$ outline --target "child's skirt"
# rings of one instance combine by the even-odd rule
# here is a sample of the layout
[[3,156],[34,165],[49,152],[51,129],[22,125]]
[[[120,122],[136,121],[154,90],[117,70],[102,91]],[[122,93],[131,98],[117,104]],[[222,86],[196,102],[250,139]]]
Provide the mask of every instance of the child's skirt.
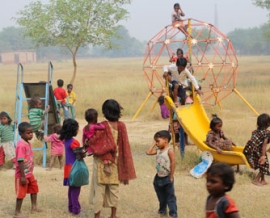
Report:
[[15,153],[14,142],[12,141],[8,141],[10,142],[6,142],[0,143],[0,146],[3,147],[6,161],[7,161],[11,160],[15,158]]

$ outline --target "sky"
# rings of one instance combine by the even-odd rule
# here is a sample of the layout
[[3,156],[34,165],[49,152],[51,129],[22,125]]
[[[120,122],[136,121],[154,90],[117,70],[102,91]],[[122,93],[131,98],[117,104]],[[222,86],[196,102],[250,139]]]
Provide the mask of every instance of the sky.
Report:
[[[132,3],[126,7],[130,13],[128,21],[123,21],[120,23],[128,29],[130,36],[134,37],[140,40],[144,40],[148,41],[167,25],[171,24],[171,18],[170,18],[174,3],[179,2],[182,9],[186,14],[185,18],[191,18],[213,24],[215,24],[215,4],[218,12],[218,29],[225,34],[237,28],[247,28],[258,27],[267,22],[268,20],[268,11],[260,8],[252,4],[252,0],[187,0],[182,2],[174,0],[132,0]],[[16,12],[23,9],[25,5],[29,4],[32,0],[5,0],[5,4],[2,4],[0,8],[0,29],[10,26],[15,26],[16,24],[11,18],[16,16]],[[40,0],[45,3],[49,0]]]

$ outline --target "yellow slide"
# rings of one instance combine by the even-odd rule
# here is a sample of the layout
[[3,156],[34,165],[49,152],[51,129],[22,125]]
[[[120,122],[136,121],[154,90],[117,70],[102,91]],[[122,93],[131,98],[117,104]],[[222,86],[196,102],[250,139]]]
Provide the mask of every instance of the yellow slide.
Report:
[[166,95],[165,102],[168,108],[176,113],[178,119],[182,126],[184,130],[191,139],[195,144],[201,151],[208,151],[212,153],[214,160],[220,162],[224,162],[231,165],[235,165],[237,164],[250,166],[245,157],[243,153],[243,147],[239,146],[235,147],[234,145],[232,151],[223,151],[222,154],[218,154],[216,150],[211,148],[204,143],[207,134],[210,129],[210,122],[207,116],[202,104],[201,105],[199,96],[194,96],[194,103],[176,108],[174,103],[170,97]]

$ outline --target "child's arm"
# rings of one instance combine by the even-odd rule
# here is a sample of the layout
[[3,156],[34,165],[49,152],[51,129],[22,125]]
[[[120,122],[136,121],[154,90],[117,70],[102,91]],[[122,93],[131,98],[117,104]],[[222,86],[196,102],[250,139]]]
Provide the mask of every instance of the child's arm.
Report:
[[234,212],[232,213],[226,214],[226,217],[231,218],[240,218],[240,216],[238,212]]
[[173,181],[173,177],[175,170],[175,157],[174,153],[172,149],[169,149],[168,151],[168,155],[170,159],[170,169],[171,167],[170,171],[170,175],[169,176],[172,183]]
[[45,142],[51,142],[50,137],[51,136],[44,135],[43,137]]
[[265,164],[266,160],[266,149],[268,141],[268,137],[266,138],[265,138],[263,143],[262,150],[262,155],[259,160],[259,162],[261,165]]
[[149,155],[153,155],[157,154],[157,150],[155,149],[156,143],[156,141],[153,141],[152,145],[147,149],[146,154]]
[[220,154],[222,153],[222,150],[213,144],[213,135],[212,134],[208,134],[207,137],[207,141],[206,141],[208,146],[218,151],[216,152]]
[[21,177],[20,180],[21,178],[21,183],[22,185],[26,185],[26,179],[24,171],[24,161],[18,161],[19,168]]
[[97,123],[95,124],[94,125],[94,130],[104,130],[105,128],[105,126],[101,123]]
[[45,111],[46,115],[48,113],[50,109],[50,105],[47,105]]

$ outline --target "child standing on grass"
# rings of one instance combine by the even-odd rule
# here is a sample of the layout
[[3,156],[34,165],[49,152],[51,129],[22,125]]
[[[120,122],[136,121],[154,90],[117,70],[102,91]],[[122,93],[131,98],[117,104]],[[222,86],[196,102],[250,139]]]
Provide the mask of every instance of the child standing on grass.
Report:
[[221,217],[228,218],[240,218],[237,207],[232,199],[225,193],[231,191],[235,182],[234,173],[233,169],[225,163],[219,162],[221,163],[215,163],[210,166],[207,171],[206,176],[206,187],[209,194],[207,198],[205,211],[206,213],[206,218],[217,218]]
[[16,159],[15,182],[15,189],[17,198],[15,212],[13,218],[23,218],[28,217],[21,213],[21,207],[26,194],[30,194],[31,198],[31,213],[39,212],[43,211],[37,208],[37,194],[39,190],[37,182],[33,174],[34,164],[34,160],[32,148],[30,141],[33,137],[33,130],[30,124],[26,122],[21,122],[18,127],[18,131],[22,139],[17,143],[16,150]]
[[268,159],[266,153],[266,149],[268,142],[269,144],[270,131],[266,129],[268,129],[270,125],[270,117],[269,115],[264,113],[264,114],[259,115],[257,119],[257,129],[252,132],[252,134],[251,138],[247,143],[243,151],[243,152],[247,159],[249,163],[254,170],[259,169],[259,172],[256,177],[252,182],[254,184],[259,186],[263,185],[267,185],[267,181],[266,183],[264,174],[268,174],[269,170],[269,164]]
[[47,171],[51,171],[54,164],[56,158],[58,158],[59,162],[60,169],[62,169],[63,163],[64,145],[64,141],[59,139],[62,127],[60,124],[56,124],[55,126],[54,124],[53,131],[54,133],[49,136],[44,135],[44,141],[46,142],[50,142],[51,144],[51,159],[49,169],[48,167]]
[[43,119],[44,115],[48,113],[51,106],[47,105],[45,110],[42,110],[42,102],[40,98],[38,97],[32,97],[30,101],[29,102],[29,108],[28,117],[31,125],[38,139],[42,140],[43,138],[44,121]]
[[74,119],[75,119],[76,116],[75,111],[76,99],[76,95],[74,91],[73,90],[73,86],[72,84],[68,84],[67,87],[67,98],[68,108],[71,110],[69,110],[71,114],[71,118]]
[[79,127],[79,125],[77,121],[72,119],[67,119],[65,120],[64,120],[62,128],[60,134],[60,140],[64,140],[65,151],[66,161],[65,159],[64,174],[64,178],[63,185],[65,186],[69,186],[68,191],[68,208],[69,212],[73,215],[77,215],[80,214],[81,210],[81,206],[79,202],[79,197],[81,189],[81,187],[70,186],[69,177],[71,168],[74,163],[76,159],[75,149],[80,147],[80,145],[79,141],[74,138],[78,133]]
[[174,180],[175,162],[175,158],[173,149],[169,147],[169,143],[171,139],[171,136],[169,132],[164,130],[157,132],[154,136],[154,141],[151,146],[147,149],[146,154],[149,155],[156,155],[156,165],[157,173],[154,179],[154,187],[159,201],[159,205],[158,216],[162,216],[166,215],[167,211],[167,204],[169,208],[169,213],[170,217],[177,217],[177,209],[175,192],[174,187]]
[[61,107],[63,108],[64,118],[65,119],[71,118],[70,117],[70,115],[68,109],[68,105],[66,99],[68,97],[66,92],[63,88],[64,82],[62,79],[58,79],[60,80],[57,80],[57,85],[58,87],[54,89],[54,95],[60,106]]
[[11,160],[13,164],[13,169],[15,169],[15,163],[16,161],[15,156],[14,137],[14,124],[12,124],[12,120],[10,117],[9,113],[5,111],[2,111],[0,114],[0,118],[1,122],[0,127],[0,136],[1,140],[0,145],[0,170],[2,169],[4,162],[5,164],[5,158],[7,161]]

